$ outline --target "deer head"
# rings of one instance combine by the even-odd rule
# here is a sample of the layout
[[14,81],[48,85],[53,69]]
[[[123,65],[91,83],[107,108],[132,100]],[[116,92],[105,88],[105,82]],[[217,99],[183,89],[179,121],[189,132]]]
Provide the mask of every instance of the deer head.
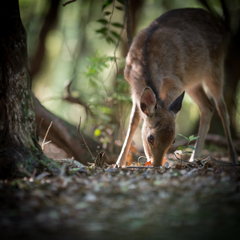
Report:
[[143,92],[141,96],[140,103],[140,108],[143,114],[142,139],[145,153],[148,159],[148,160],[152,162],[153,166],[161,166],[162,164],[163,158],[167,151],[174,141],[175,137],[175,119],[177,114],[181,108],[183,99],[185,92],[184,92],[167,108],[159,105],[157,102],[156,96],[150,87],[146,87]]

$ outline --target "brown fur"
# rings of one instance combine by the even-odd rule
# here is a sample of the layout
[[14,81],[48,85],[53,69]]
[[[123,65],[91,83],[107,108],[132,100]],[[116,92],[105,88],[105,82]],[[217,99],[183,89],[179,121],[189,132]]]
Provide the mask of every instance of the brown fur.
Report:
[[[176,98],[185,90],[193,99],[199,107],[202,118],[200,122],[199,135],[200,137],[197,142],[197,149],[194,157],[199,157],[203,146],[204,140],[208,130],[213,110],[214,107],[207,97],[202,87],[203,83],[207,86],[212,94],[224,126],[225,132],[228,140],[230,157],[233,163],[237,163],[237,157],[233,147],[229,127],[228,116],[222,94],[223,82],[224,75],[223,66],[227,43],[227,35],[222,24],[206,11],[202,9],[192,9],[178,9],[170,11],[166,13],[151,23],[147,28],[143,30],[135,37],[126,60],[125,77],[130,84],[132,92],[133,106],[128,133],[121,153],[117,162],[118,165],[125,165],[125,161],[136,127],[141,117],[143,120],[142,135],[143,145],[147,158],[152,161],[155,166],[161,165],[164,156],[167,150],[173,142],[175,134],[175,114],[169,108]],[[153,116],[149,116],[146,111],[141,109],[142,100],[142,96],[147,87],[151,89],[156,99],[157,104],[156,110],[153,105],[150,110],[155,109]],[[148,138],[151,134],[154,138],[154,144],[149,144]],[[158,127],[154,126],[159,122]]]

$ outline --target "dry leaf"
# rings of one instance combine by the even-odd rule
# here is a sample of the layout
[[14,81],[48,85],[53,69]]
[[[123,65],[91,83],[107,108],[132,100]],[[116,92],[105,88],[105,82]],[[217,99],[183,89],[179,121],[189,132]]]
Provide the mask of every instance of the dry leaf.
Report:
[[[152,161],[149,161],[145,163],[145,167],[148,167],[153,166],[151,162]],[[162,167],[166,162],[166,158],[164,158],[162,163]]]
[[166,162],[166,158],[164,158],[162,164],[163,167]]
[[145,167],[147,167],[152,166],[152,165],[151,161],[149,161],[145,163]]

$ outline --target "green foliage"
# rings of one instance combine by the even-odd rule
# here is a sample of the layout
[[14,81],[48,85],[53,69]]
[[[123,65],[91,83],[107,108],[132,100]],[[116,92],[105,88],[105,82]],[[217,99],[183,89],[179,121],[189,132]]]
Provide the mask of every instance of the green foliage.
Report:
[[104,19],[100,19],[96,21],[98,22],[105,25],[106,24],[108,24],[108,21]]
[[92,119],[89,123],[94,125],[96,127],[94,131],[94,137],[98,138],[105,148],[111,143],[113,142],[113,131],[119,128],[119,114],[118,110],[119,104],[130,103],[130,98],[128,92],[129,85],[122,75],[120,73],[118,76],[114,76],[115,81],[112,86],[112,82],[109,82],[109,79],[117,61],[119,66],[120,67],[124,68],[125,60],[118,58],[110,56],[105,55],[101,55],[98,51],[95,56],[87,58],[89,64],[87,66],[83,73],[88,82],[89,86],[94,94],[91,101],[93,113],[97,116]]
[[[113,2],[113,0],[106,0],[102,6],[102,10],[104,18],[97,20],[97,22],[104,26],[99,29],[95,30],[98,35],[99,33],[101,37],[107,41],[107,43],[112,44],[116,44],[116,40],[118,41],[122,41],[122,39],[119,33],[113,30],[112,27],[123,29],[124,27],[125,26],[121,23],[116,22],[112,23],[111,20],[112,14],[113,16],[114,9],[121,10],[119,11],[124,11],[124,5],[124,1],[119,0],[117,2],[123,5],[123,6],[115,6],[116,2]],[[109,6],[111,5],[114,4],[115,8],[112,8],[112,12],[108,11],[103,11]]]
[[[98,52],[95,57],[88,58],[89,65],[84,73],[90,87],[97,92],[98,97],[94,97],[93,106],[93,112],[99,117],[92,119],[92,122],[96,127],[94,131],[94,136],[96,137],[106,146],[113,142],[113,134],[114,130],[119,131],[119,123],[121,116],[120,117],[118,108],[125,103],[130,103],[129,91],[128,93],[129,86],[123,75],[119,73],[119,69],[123,69],[125,66],[125,60],[116,57],[114,51],[114,56],[106,56],[108,55],[101,56]],[[115,20],[112,21],[112,17],[116,9],[116,14],[122,14],[121,11],[124,11],[124,1],[122,0],[117,1],[107,0],[102,4],[102,18],[98,19],[97,22],[100,26],[95,32],[110,45],[115,44],[117,48],[119,42],[122,41],[121,34],[124,28],[124,24]],[[113,82],[109,83],[108,78],[114,78]],[[113,71],[115,72],[113,77]]]
[[186,145],[182,145],[178,146],[177,151],[174,152],[177,153],[181,155],[182,156],[184,154],[191,154],[193,150],[197,150],[193,147],[195,146],[190,145],[190,142],[197,139],[200,136],[194,137],[194,135],[192,135],[189,137],[187,137],[181,134],[177,134],[183,138],[185,138],[187,140],[187,144]]
[[95,57],[88,57],[87,59],[89,63],[89,64],[85,71],[83,72],[85,76],[88,80],[88,82],[90,86],[96,88],[97,86],[98,88],[101,83],[99,80],[99,76],[103,71],[105,69],[109,67],[108,61],[112,61],[111,58],[107,57],[106,55],[102,56],[101,57],[99,53],[97,53]]
[[103,4],[102,9],[102,11],[114,1],[112,0],[108,0]]
[[115,26],[113,27],[123,28],[124,27],[123,24],[122,24],[115,22],[116,23],[111,23],[111,25]]

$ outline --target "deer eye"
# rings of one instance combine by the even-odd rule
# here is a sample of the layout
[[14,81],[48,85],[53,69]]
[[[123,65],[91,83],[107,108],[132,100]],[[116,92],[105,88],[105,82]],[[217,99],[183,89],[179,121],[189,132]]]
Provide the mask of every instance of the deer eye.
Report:
[[152,144],[154,143],[154,139],[153,135],[149,135],[148,138],[147,138],[149,143]]

